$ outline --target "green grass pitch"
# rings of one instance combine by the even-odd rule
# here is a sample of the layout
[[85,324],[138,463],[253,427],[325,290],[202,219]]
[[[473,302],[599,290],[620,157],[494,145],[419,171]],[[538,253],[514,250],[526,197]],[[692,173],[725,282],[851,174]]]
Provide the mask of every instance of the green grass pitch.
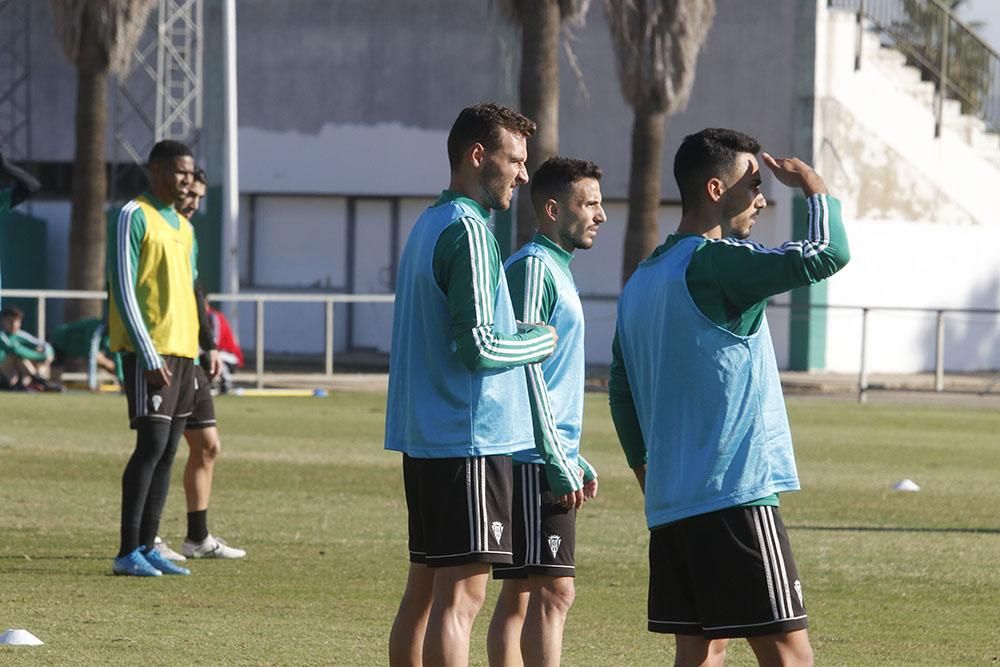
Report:
[[[0,647],[3,665],[217,664],[232,665],[385,665],[386,640],[406,574],[405,515],[398,455],[382,451],[384,395],[335,393],[328,398],[223,398],[216,402],[223,443],[209,518],[213,531],[250,552],[245,562],[192,562],[192,577],[145,580],[110,576],[117,540],[121,473],[132,446],[123,397],[79,395],[0,395],[0,628],[27,628],[46,642],[41,647]],[[789,408],[804,491],[783,497],[782,508],[802,577],[818,665],[954,665],[1000,663],[1000,517],[1000,414],[981,408],[857,404],[810,398],[791,398]],[[604,395],[588,395],[583,448],[600,473],[599,499],[586,505],[579,518],[577,599],[565,632],[564,665],[663,665],[672,661],[672,639],[645,632],[646,536],[639,493],[614,437]],[[181,472],[188,452],[182,442],[161,534],[178,547],[185,529]],[[473,630],[473,664],[485,665],[485,631],[497,583]],[[733,642],[728,664],[754,664],[744,643]],[[890,486],[905,477],[922,485],[920,493],[893,492]]]

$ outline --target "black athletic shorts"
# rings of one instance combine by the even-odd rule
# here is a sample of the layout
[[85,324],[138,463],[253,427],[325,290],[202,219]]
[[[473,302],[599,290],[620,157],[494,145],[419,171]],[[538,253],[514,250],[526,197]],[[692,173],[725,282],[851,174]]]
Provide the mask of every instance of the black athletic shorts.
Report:
[[210,382],[201,365],[194,366],[195,390],[193,410],[186,423],[185,430],[201,429],[216,426],[216,421],[213,398],[210,389]]
[[550,489],[543,466],[539,464],[514,465],[513,536],[514,557],[512,566],[494,565],[493,574],[495,579],[525,578],[531,575],[560,576],[575,576],[575,548],[576,508],[566,509],[557,502],[557,498]]
[[511,456],[425,459],[403,455],[403,473],[408,515],[410,561],[434,567],[450,566],[478,562],[510,564],[512,560],[511,529],[512,463]]
[[732,507],[652,529],[650,533],[649,564],[648,629],[653,632],[703,636],[708,639],[746,637],[789,632],[808,626],[801,585],[784,527],[777,506]]
[[130,428],[136,428],[137,419],[156,419],[170,421],[174,418],[188,417],[193,410],[195,390],[194,368],[193,359],[174,356],[164,356],[163,361],[172,374],[169,386],[154,386],[147,383],[145,379],[142,364],[137,362],[135,353],[124,353],[123,358],[124,380],[129,412]]

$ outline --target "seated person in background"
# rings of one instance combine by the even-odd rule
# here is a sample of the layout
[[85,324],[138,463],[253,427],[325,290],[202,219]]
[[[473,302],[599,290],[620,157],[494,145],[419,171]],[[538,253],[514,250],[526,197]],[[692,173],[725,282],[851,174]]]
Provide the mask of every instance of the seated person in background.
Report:
[[8,307],[0,311],[0,390],[27,391],[62,391],[62,386],[48,380],[49,366],[55,354],[52,347],[21,329],[24,313],[16,307]]
[[244,364],[244,356],[238,340],[224,314],[220,311],[213,308],[206,302],[206,309],[220,359],[222,363],[220,377],[220,391],[226,394],[232,387],[232,367],[242,368]]
[[89,318],[65,323],[54,328],[48,340],[56,352],[52,365],[52,377],[56,380],[60,380],[60,374],[65,370],[77,371],[86,370],[89,390],[95,391],[98,387],[98,371],[103,370],[111,374],[120,386],[122,382],[122,373],[121,354],[110,352],[107,324],[102,320],[97,318]]

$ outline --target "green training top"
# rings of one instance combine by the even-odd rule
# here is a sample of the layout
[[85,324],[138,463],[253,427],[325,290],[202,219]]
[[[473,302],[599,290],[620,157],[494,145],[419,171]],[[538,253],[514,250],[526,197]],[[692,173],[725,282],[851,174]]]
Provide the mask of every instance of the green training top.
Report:
[[36,362],[43,362],[52,357],[52,348],[33,336],[24,332],[8,334],[0,330],[0,361],[4,360],[8,355],[13,355],[25,360]]
[[[558,289],[553,276],[544,262],[534,257],[528,256],[510,266],[506,273],[515,315],[520,322],[549,323],[558,298]],[[551,403],[544,382],[537,394],[528,383],[536,445],[544,459],[549,460],[554,456],[556,445],[552,442],[550,434],[559,435],[552,411],[544,407]],[[565,250],[542,234],[536,234],[532,240],[546,249],[559,267],[572,281],[572,274],[569,267],[573,254]],[[588,482],[596,477],[595,471],[582,455],[578,453],[578,462],[584,473],[584,481]],[[542,279],[529,281],[533,291],[527,292],[529,271],[534,274],[542,273]],[[567,491],[579,488],[579,484],[566,481]],[[538,306],[533,312],[528,312],[529,304]],[[547,419],[548,424],[542,424],[541,419]],[[557,489],[552,488],[560,496]]]
[[[716,324],[740,336],[750,335],[759,328],[769,297],[812,284],[831,276],[848,262],[850,256],[846,234],[841,217],[841,205],[837,199],[824,194],[814,194],[808,198],[808,219],[806,239],[788,242],[777,248],[768,248],[752,241],[732,239],[709,240],[694,253],[686,272],[686,282],[693,300],[700,311]],[[613,343],[609,383],[609,399],[612,416],[618,436],[631,464],[638,465],[645,462],[645,449],[616,331]],[[667,251],[686,235],[672,234],[650,256],[655,257]],[[777,504],[776,495],[751,504]]]
[[[531,327],[512,335],[504,334],[494,330],[493,313],[494,296],[499,285],[502,267],[499,245],[494,236],[483,230],[483,234],[475,233],[479,226],[468,224],[460,217],[446,227],[439,237],[434,249],[432,265],[435,280],[446,296],[448,309],[451,316],[451,331],[459,357],[469,370],[502,369],[545,359],[554,349],[554,342],[540,352],[525,356],[523,342],[553,337],[547,328]],[[453,200],[460,200],[478,213],[482,222],[489,220],[490,211],[473,200],[451,191],[445,190],[434,206]]]
[[[140,257],[144,242],[148,223],[141,206],[129,205],[142,198],[155,208],[166,223],[175,230],[181,230],[181,219],[173,205],[160,201],[147,190],[138,198],[129,203],[109,225],[107,237],[107,252],[106,273],[111,295],[114,299],[118,314],[125,314],[130,292],[134,291],[139,269]],[[132,342],[150,339],[144,321],[122,316],[121,320]],[[197,263],[198,248],[197,239],[192,227],[192,246],[191,250],[192,290],[198,278]],[[158,368],[160,363],[158,359],[149,358],[141,351],[148,346],[136,345],[136,353],[146,368]],[[126,242],[127,248],[124,253],[119,253],[119,235],[124,221],[128,236]],[[123,271],[132,277],[132,282],[127,284],[120,279]],[[125,261],[128,266],[119,266],[118,261]],[[128,217],[123,221],[122,214]]]
[[[62,324],[54,328],[48,338],[48,342],[59,352],[66,357],[73,358],[86,358],[93,347],[93,339],[98,329],[102,324],[102,320],[97,318],[88,318]],[[107,327],[102,332],[102,337],[98,349],[108,351],[108,342]]]

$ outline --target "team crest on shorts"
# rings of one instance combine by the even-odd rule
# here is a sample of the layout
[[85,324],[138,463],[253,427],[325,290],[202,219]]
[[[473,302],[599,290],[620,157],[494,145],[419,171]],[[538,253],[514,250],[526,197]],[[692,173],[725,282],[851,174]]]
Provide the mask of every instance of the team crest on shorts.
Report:
[[801,584],[799,580],[795,580],[794,584],[794,588],[796,592],[801,605],[804,606],[802,588]]
[[500,544],[504,528],[503,523],[499,521],[493,521],[491,525],[493,535],[497,543]]
[[552,535],[549,535],[547,540],[549,548],[552,554],[552,557],[555,558],[561,543],[561,537],[556,534]]
[[158,411],[163,399],[160,395],[153,395],[150,400],[154,412]]

